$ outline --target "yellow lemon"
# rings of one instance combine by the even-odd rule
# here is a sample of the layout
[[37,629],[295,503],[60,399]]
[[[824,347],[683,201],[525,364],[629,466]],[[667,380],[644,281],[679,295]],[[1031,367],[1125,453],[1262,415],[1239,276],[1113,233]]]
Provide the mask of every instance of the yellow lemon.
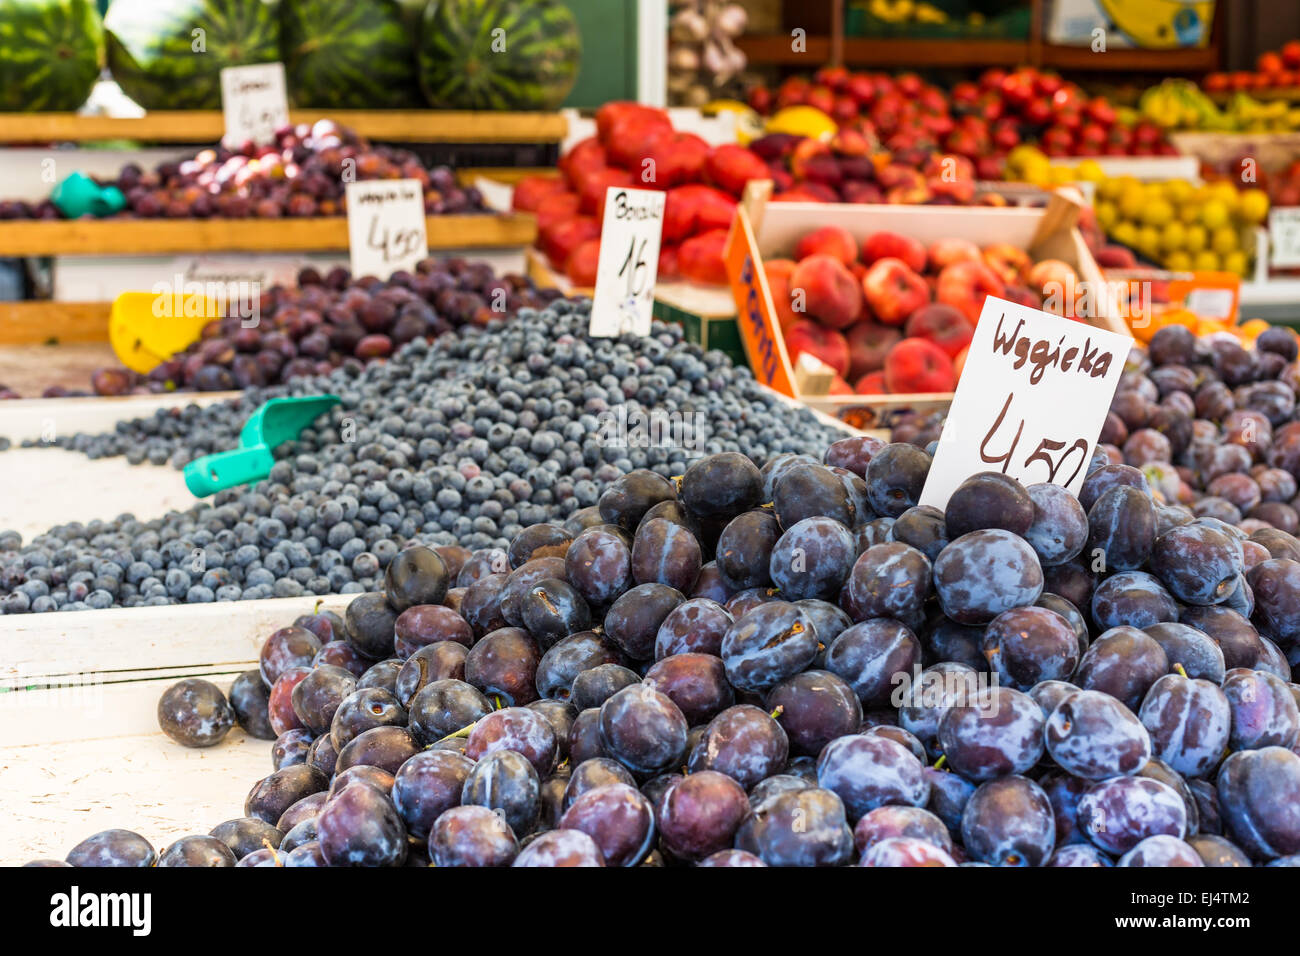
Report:
[[1239,248],[1238,236],[1231,227],[1225,226],[1214,230],[1210,239],[1210,247],[1217,253],[1224,255]]
[[1151,258],[1160,252],[1160,230],[1153,226],[1145,225],[1139,228],[1137,243],[1139,250]]
[[1040,159],[1046,160],[1046,155],[1031,145],[1022,144],[1013,148],[1007,155],[1007,163],[1010,168],[1022,169],[1027,163],[1034,162]]
[[838,124],[825,113],[811,106],[800,105],[787,107],[781,110],[766,123],[767,133],[786,133],[814,139],[829,139],[838,129]]
[[1232,272],[1244,276],[1249,274],[1249,265],[1245,252],[1237,250],[1227,253],[1223,258],[1222,267],[1225,271]]
[[1138,235],[1137,226],[1132,222],[1128,220],[1123,220],[1116,224],[1110,233],[1114,240],[1124,245],[1132,247],[1136,246]]
[[1108,178],[1103,180],[1098,183],[1096,193],[1099,198],[1109,201],[1114,201],[1119,198],[1123,189],[1123,182],[1118,178]]
[[1105,231],[1109,231],[1119,218],[1119,213],[1117,208],[1112,202],[1106,201],[1102,201],[1097,203],[1095,210],[1096,219],[1100,227]]
[[1051,184],[1051,170],[1049,162],[1044,158],[1041,162],[1031,161],[1022,167],[1020,176],[1023,181],[1038,186],[1047,186]]
[[1142,219],[1145,224],[1153,226],[1162,226],[1169,222],[1173,219],[1174,213],[1173,207],[1166,199],[1157,197],[1146,203],[1142,211]]
[[1241,194],[1240,201],[1240,215],[1246,222],[1256,224],[1262,223],[1267,217],[1269,209],[1269,199],[1267,193],[1260,189],[1250,189]]
[[1199,222],[1201,217],[1201,204],[1190,199],[1178,207],[1178,215],[1181,221],[1189,225]]
[[1168,269],[1176,271],[1191,271],[1193,261],[1191,255],[1184,251],[1178,250],[1170,253],[1167,257],[1165,264]]
[[1050,167],[1050,181],[1057,185],[1066,185],[1077,181],[1077,177],[1073,168],[1068,166],[1055,165]]
[[1147,202],[1146,191],[1139,186],[1126,186],[1119,199],[1119,209],[1125,219],[1138,220],[1142,218]]
[[1209,230],[1215,230],[1226,225],[1229,218],[1229,211],[1225,204],[1219,199],[1213,199],[1206,202],[1201,208],[1200,221]]
[[1194,269],[1201,271],[1219,271],[1219,258],[1212,252],[1205,250],[1196,254],[1193,259]]
[[1171,180],[1165,183],[1164,189],[1165,195],[1176,205],[1180,205],[1187,200],[1191,193],[1193,188],[1191,184],[1185,180]]
[[1196,253],[1206,248],[1208,241],[1208,234],[1206,229],[1198,224],[1193,224],[1186,227],[1184,241],[1184,248],[1191,253]]
[[1086,159],[1077,164],[1076,172],[1078,179],[1089,182],[1100,183],[1105,179],[1105,174],[1100,164],[1096,160]]
[[1230,214],[1235,211],[1239,204],[1240,197],[1237,188],[1229,181],[1217,181],[1210,186],[1213,197],[1224,204]]
[[1161,246],[1164,251],[1171,252],[1182,249],[1186,241],[1186,227],[1180,222],[1173,220],[1164,225],[1161,235]]

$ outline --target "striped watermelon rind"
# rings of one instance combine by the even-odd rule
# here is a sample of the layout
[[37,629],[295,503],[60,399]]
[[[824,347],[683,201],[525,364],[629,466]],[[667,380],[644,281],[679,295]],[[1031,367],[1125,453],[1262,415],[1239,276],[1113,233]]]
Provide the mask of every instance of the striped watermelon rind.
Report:
[[419,17],[419,7],[413,11],[394,0],[282,0],[282,39],[290,96],[298,107],[365,109],[411,108],[421,104],[412,34]]
[[[556,0],[430,0],[417,43],[421,86],[430,105],[436,108],[488,110],[552,110],[558,108],[575,84],[581,57],[581,37],[572,11]],[[494,39],[505,39],[504,53],[493,49]]]
[[[279,0],[114,0],[104,20],[109,68],[125,93],[147,110],[219,109],[221,105],[220,70],[226,67],[280,61]],[[200,38],[204,52],[195,52]]]
[[103,28],[93,0],[3,0],[0,4],[0,111],[74,111],[85,103],[99,75],[105,57]]

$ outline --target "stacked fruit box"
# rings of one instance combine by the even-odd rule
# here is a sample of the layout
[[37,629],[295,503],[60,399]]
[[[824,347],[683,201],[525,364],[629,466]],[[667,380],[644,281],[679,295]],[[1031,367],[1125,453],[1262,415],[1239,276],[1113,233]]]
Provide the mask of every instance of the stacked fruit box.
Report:
[[[727,252],[727,266],[739,313],[738,322],[752,370],[760,381],[814,408],[833,413],[855,408],[943,407],[950,403],[964,349],[988,293],[1014,299],[1027,293],[1001,277],[1032,263],[1042,274],[1029,273],[1041,288],[1056,282],[1067,290],[1078,280],[1070,304],[1089,302],[1077,316],[1099,327],[1127,335],[1127,329],[1117,317],[1101,272],[1069,218],[1058,220],[1059,209],[904,206],[874,206],[767,202],[763,185],[752,188],[737,213]],[[801,272],[777,276],[764,265],[775,259],[835,259],[820,249],[800,249],[801,240],[819,229],[822,235],[845,232],[854,245],[840,258],[855,259],[860,248],[874,262],[871,270],[854,261],[857,273],[820,260]],[[877,341],[867,334],[850,338],[835,333],[823,349],[819,311],[831,315],[830,325],[888,332]],[[858,393],[842,388],[847,368],[876,368],[882,377],[869,383],[859,379]],[[935,317],[922,314],[931,300],[930,284],[918,274],[928,266],[940,266]],[[800,352],[811,354],[838,374],[820,379],[800,368]],[[948,361],[931,366],[929,353],[946,350]],[[983,257],[961,262],[971,248],[985,246]],[[951,327],[937,315],[938,304],[955,319]],[[1024,304],[1042,304],[1030,291]],[[906,324],[908,339],[897,333]],[[903,257],[919,259],[911,267]],[[919,338],[923,345],[904,347]],[[875,384],[877,394],[863,393]],[[943,262],[950,250],[954,261]]]

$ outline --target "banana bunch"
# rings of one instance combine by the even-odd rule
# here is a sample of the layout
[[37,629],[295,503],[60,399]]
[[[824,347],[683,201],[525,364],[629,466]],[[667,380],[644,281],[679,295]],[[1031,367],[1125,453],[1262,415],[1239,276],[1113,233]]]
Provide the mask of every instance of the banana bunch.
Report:
[[1260,133],[1265,132],[1288,132],[1300,129],[1300,109],[1282,100],[1262,102],[1238,90],[1224,108],[1220,109],[1199,87],[1186,79],[1167,79],[1158,85],[1147,89],[1140,98],[1137,110],[1141,117],[1169,130],[1181,130]]
[[1138,110],[1142,117],[1168,130],[1232,130],[1231,118],[1220,111],[1211,99],[1194,83],[1188,80],[1171,78],[1144,91],[1139,100]]
[[866,12],[876,19],[889,23],[905,23],[909,22],[939,24],[947,22],[948,16],[946,12],[926,2],[914,2],[914,0],[869,0],[865,5]]
[[1289,132],[1300,128],[1300,109],[1295,108],[1283,100],[1275,100],[1267,102],[1258,101],[1242,92],[1236,92],[1227,107],[1227,114],[1232,124],[1231,128],[1237,131],[1254,133],[1261,132]]

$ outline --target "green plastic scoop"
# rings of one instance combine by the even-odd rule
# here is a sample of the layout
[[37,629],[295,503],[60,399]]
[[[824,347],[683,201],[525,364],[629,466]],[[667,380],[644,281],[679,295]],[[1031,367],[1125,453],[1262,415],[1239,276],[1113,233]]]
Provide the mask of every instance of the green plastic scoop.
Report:
[[315,396],[273,398],[264,403],[248,420],[241,431],[239,448],[204,456],[188,464],[184,470],[184,479],[189,490],[197,497],[204,497],[225,489],[267,478],[274,464],[273,449],[284,442],[294,439],[321,414],[340,402],[340,397],[328,394]]

